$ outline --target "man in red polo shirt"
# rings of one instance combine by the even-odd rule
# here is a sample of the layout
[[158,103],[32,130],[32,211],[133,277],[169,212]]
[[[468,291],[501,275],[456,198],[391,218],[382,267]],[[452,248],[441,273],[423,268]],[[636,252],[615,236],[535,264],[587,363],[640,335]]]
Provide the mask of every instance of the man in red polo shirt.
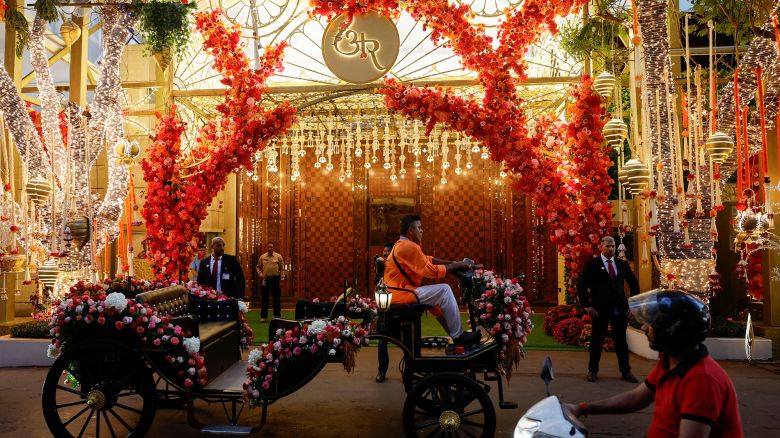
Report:
[[[383,281],[393,293],[393,304],[414,303],[428,304],[439,307],[442,315],[437,318],[456,344],[465,346],[476,344],[480,339],[480,332],[464,332],[456,299],[450,286],[442,281],[446,274],[471,268],[468,262],[457,262],[435,258],[424,254],[420,246],[422,239],[422,226],[420,217],[416,215],[406,215],[401,219],[400,230],[401,237],[394,245],[385,263]],[[425,279],[440,282],[439,284],[421,285]]]
[[743,434],[735,389],[727,374],[708,354],[703,342],[709,332],[710,316],[705,304],[692,296],[681,291],[656,289],[630,298],[629,303],[633,317],[640,322],[652,348],[660,352],[660,360],[645,381],[634,389],[604,400],[593,402],[583,402],[578,405],[565,404],[577,416],[593,414],[625,413],[640,410],[655,402],[653,418],[647,433],[647,438],[674,437],[712,437],[741,438]]

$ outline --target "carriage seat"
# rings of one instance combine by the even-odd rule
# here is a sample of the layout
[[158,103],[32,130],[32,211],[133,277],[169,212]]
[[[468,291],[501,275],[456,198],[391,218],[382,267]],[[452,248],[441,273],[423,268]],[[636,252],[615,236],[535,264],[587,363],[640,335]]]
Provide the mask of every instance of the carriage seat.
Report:
[[204,300],[191,296],[185,287],[178,285],[141,293],[136,296],[136,301],[149,305],[161,314],[168,315],[171,323],[178,325],[200,339],[201,351],[205,356],[205,363],[211,380],[240,359],[240,333],[238,303],[234,298],[222,301]]

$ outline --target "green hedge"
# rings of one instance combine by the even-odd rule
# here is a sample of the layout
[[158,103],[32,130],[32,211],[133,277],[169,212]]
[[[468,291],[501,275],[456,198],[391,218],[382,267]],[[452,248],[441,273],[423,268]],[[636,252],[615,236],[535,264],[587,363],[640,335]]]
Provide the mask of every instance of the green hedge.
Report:
[[15,338],[50,338],[50,330],[48,326],[48,320],[36,320],[19,324],[12,327],[11,336]]

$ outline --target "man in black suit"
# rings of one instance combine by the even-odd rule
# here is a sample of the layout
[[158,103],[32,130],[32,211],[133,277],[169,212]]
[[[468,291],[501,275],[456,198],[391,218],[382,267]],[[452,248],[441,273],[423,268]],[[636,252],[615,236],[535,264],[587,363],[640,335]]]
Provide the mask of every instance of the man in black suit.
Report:
[[214,237],[211,242],[212,254],[201,261],[198,272],[197,281],[199,285],[210,287],[232,298],[244,299],[245,281],[242,269],[236,257],[230,255],[224,254],[224,248],[225,244],[223,239],[219,237]]
[[628,263],[615,257],[615,240],[611,237],[603,237],[600,247],[600,256],[586,262],[578,282],[577,289],[580,305],[592,318],[592,334],[590,342],[590,353],[587,378],[589,382],[596,382],[603,342],[607,332],[607,326],[611,325],[619,367],[623,380],[634,383],[639,382],[630,370],[626,333],[629,314],[629,308],[624,289],[624,281],[628,283],[632,295],[639,294],[639,284]]

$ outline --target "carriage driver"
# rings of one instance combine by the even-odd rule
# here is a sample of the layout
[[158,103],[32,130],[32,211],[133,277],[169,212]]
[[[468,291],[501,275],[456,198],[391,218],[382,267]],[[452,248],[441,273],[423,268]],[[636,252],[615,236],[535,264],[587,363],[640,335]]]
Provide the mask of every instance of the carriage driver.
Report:
[[406,215],[400,220],[400,238],[395,244],[385,263],[384,282],[393,293],[393,304],[409,304],[418,302],[439,307],[441,311],[439,321],[452,338],[456,345],[470,346],[477,343],[481,337],[479,332],[464,332],[462,325],[458,303],[451,288],[446,282],[422,286],[423,279],[442,281],[446,274],[472,268],[470,263],[444,260],[424,255],[420,246],[423,232],[420,215]]

